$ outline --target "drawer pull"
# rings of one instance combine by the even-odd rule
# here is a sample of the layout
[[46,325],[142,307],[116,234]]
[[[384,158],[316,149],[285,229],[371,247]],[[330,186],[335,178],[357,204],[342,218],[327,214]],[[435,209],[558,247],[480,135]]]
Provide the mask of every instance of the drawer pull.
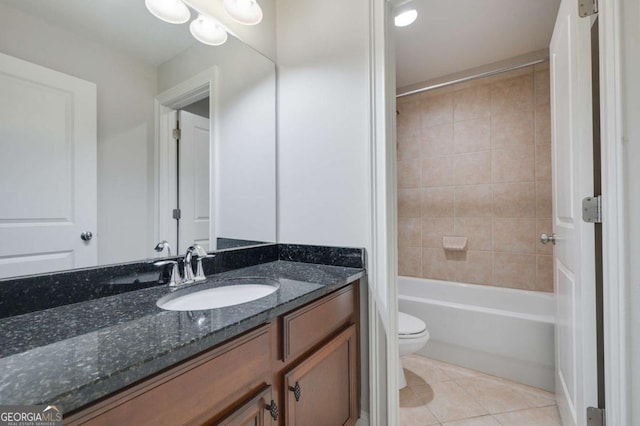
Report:
[[301,388],[298,382],[296,380],[295,386],[289,386],[289,390],[293,392],[295,397],[297,403],[300,399],[301,395]]
[[270,404],[265,406],[265,409],[268,410],[273,420],[277,420],[278,416],[278,409],[277,405],[274,400],[271,400]]

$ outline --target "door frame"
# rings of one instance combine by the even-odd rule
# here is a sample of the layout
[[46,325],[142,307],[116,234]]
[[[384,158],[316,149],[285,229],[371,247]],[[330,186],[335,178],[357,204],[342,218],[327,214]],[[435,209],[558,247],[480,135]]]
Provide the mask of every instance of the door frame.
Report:
[[625,176],[626,172],[623,141],[623,126],[622,83],[620,74],[622,66],[621,25],[621,0],[599,1],[600,96],[601,144],[603,232],[604,336],[605,392],[606,422],[612,425],[621,425],[630,424],[630,385],[628,377],[630,372],[630,349],[628,325],[629,315],[628,299],[630,290],[627,228],[628,224]]
[[196,101],[209,97],[210,143],[210,180],[209,225],[210,251],[217,248],[215,228],[216,193],[217,193],[215,174],[217,167],[215,119],[218,110],[214,94],[218,78],[218,69],[214,66],[168,89],[157,95],[154,101],[155,133],[154,159],[155,169],[154,193],[156,202],[156,209],[154,213],[153,239],[150,243],[150,247],[154,247],[156,243],[162,239],[166,239],[173,247],[177,247],[175,221],[170,219],[170,213],[175,205],[175,193],[176,167],[176,151],[170,149],[173,141],[172,132],[175,127],[176,117],[176,111]]

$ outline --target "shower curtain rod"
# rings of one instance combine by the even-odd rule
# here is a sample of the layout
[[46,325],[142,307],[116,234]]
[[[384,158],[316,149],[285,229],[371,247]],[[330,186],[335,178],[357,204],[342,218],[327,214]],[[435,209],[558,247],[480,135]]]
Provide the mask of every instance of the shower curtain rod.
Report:
[[531,61],[523,64],[506,67],[480,73],[469,76],[456,79],[447,82],[435,84],[421,88],[408,91],[396,95],[396,98],[398,98],[447,86],[489,76],[530,66],[545,62],[548,58]]

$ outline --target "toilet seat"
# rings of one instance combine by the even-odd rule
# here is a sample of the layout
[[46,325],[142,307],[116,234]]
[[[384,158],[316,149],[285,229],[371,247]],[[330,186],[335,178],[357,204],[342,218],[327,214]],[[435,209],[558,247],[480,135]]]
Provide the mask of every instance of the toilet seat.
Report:
[[420,319],[405,313],[399,312],[398,330],[399,338],[402,339],[414,339],[422,337],[428,334],[425,323]]

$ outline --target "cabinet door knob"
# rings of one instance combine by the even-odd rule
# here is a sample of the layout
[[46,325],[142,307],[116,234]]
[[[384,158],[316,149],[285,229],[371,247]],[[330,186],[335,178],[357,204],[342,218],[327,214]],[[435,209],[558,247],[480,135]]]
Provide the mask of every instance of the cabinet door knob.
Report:
[[271,416],[274,419],[272,420],[277,420],[278,416],[278,409],[277,405],[274,400],[271,400],[270,404],[266,405],[265,408],[265,409],[269,411]]
[[556,237],[555,233],[553,233],[550,235],[546,233],[542,233],[540,237],[540,242],[545,245],[549,243],[550,241],[554,246],[556,243]]
[[91,231],[85,231],[81,233],[81,236],[80,236],[83,241],[90,241],[93,237],[93,235]]
[[296,401],[299,401],[301,396],[301,388],[298,382],[296,380],[295,386],[289,386],[289,390],[293,392],[295,397]]

